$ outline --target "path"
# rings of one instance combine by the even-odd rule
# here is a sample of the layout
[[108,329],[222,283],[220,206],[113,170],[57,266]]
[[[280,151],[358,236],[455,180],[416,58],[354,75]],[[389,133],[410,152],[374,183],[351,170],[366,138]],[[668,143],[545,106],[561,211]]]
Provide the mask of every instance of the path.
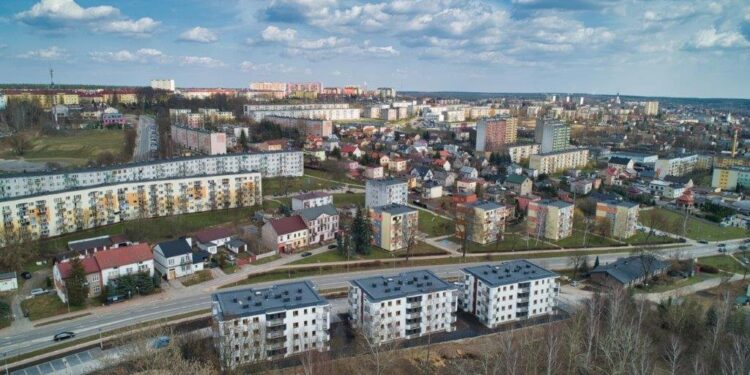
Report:
[[[722,277],[716,277],[672,290],[656,293],[645,293],[635,294],[636,298],[646,299],[652,302],[658,303],[665,299],[672,297],[679,297],[694,293],[719,286],[725,279]],[[743,275],[735,274],[727,281],[732,282],[742,280]]]

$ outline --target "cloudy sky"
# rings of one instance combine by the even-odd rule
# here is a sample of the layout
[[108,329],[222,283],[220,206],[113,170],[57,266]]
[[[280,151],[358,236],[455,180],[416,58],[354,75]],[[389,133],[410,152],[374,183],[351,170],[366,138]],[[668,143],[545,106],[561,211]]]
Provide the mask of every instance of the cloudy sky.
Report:
[[399,89],[504,92],[572,92],[705,97],[750,97],[750,0],[561,0],[284,0],[157,0],[4,0],[0,2],[0,83],[47,82],[49,68],[54,66],[57,82],[75,83],[144,85],[152,78],[174,78],[179,87],[244,87],[253,80],[320,81],[326,86],[350,84],[395,87]]

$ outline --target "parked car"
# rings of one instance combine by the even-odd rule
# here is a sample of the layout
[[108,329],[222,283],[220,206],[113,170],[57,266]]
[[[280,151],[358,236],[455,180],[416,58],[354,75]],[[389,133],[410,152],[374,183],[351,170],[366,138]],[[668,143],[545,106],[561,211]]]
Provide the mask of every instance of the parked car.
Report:
[[718,250],[719,253],[726,253],[727,251],[725,247],[719,247]]
[[32,274],[31,273],[27,271],[23,271],[21,274],[21,277],[26,280],[28,280],[32,278]]
[[153,349],[160,349],[166,347],[170,344],[170,338],[166,336],[159,336],[153,341],[151,345]]
[[114,304],[117,303],[123,302],[128,298],[124,295],[116,295],[112,296],[108,296],[106,299],[105,304],[108,305]]
[[57,342],[60,341],[76,337],[74,332],[65,331],[67,332],[62,332],[57,334],[53,336],[53,341]]
[[708,241],[704,240],[699,240],[698,243],[704,244],[708,244]]
[[46,294],[49,292],[45,289],[41,288],[35,288],[30,291],[31,296],[37,296]]
[[312,253],[310,252],[305,252],[301,254],[301,257],[308,257],[312,255]]
[[328,246],[328,249],[333,249],[337,248],[337,245],[336,244],[332,244]]

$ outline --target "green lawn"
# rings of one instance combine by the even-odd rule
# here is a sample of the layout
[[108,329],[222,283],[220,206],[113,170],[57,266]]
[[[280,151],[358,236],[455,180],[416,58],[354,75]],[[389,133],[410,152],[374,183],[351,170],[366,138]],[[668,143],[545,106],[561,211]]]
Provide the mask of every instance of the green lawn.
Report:
[[259,265],[271,262],[277,260],[281,258],[281,256],[277,254],[270,256],[260,259],[259,259],[252,263],[251,264],[255,265]]
[[[290,264],[312,264],[347,261],[347,257],[335,248],[334,250],[328,251],[297,260]],[[369,254],[352,254],[348,260],[366,260],[387,259],[395,257],[402,258],[406,255],[406,250],[400,250],[392,253],[377,247],[372,247]],[[443,255],[447,253],[443,250],[420,241],[411,252],[411,256],[416,257],[430,255]]]
[[183,281],[182,280],[182,284],[187,287],[211,280],[213,279],[213,275],[209,269],[199,271],[189,278]]
[[[529,239],[527,248],[527,242],[523,236],[513,233],[506,233],[504,240],[497,243],[492,243],[483,245],[469,241],[467,243],[467,251],[470,253],[484,253],[505,252],[509,252],[531,250],[553,249],[557,248],[541,241],[537,244],[534,239]],[[454,236],[448,239],[451,241],[460,244],[462,243],[461,239]]]
[[97,154],[107,151],[111,152],[116,156],[121,154],[124,144],[124,132],[120,130],[82,130],[74,132],[69,135],[39,135],[31,139],[32,148],[23,155],[25,160],[43,162],[52,161],[67,165],[84,165],[88,161],[96,158]]
[[10,326],[12,322],[12,314],[11,309],[12,295],[0,295],[0,329]]
[[[566,238],[556,241],[549,241],[563,248],[584,248],[584,232],[576,230],[574,230],[572,235]],[[614,240],[596,235],[592,233],[587,233],[585,247],[594,247],[611,246],[622,245],[622,244]]]
[[652,235],[649,239],[647,233],[640,231],[636,231],[636,234],[626,239],[622,239],[629,244],[634,245],[649,245],[669,243],[673,243],[678,242],[675,238],[664,236]]
[[352,193],[354,194],[346,193],[342,194],[333,194],[333,202],[336,207],[342,207],[346,205],[353,204],[358,205],[364,208],[365,202],[365,193]]
[[[749,235],[747,231],[741,228],[731,227],[722,227],[717,224],[698,219],[694,217],[690,216],[687,223],[686,237],[697,240],[717,241],[748,237]],[[655,228],[679,235],[683,235],[682,231],[684,219],[684,215],[675,212],[660,208],[654,208],[650,210],[641,211],[639,220],[641,224],[648,226],[651,221],[651,215],[662,215],[664,221],[663,228]]]
[[707,280],[719,277],[719,274],[700,273],[700,274],[684,279],[677,279],[669,278],[670,282],[665,282],[659,281],[650,283],[648,288],[636,288],[634,289],[636,293],[659,293],[668,291],[691,285]]
[[717,255],[711,256],[698,258],[698,264],[704,264],[709,265],[728,272],[742,274],[745,272],[745,268],[738,261],[731,257],[727,255]]
[[425,210],[419,209],[419,221],[418,226],[420,231],[426,233],[428,237],[432,237],[446,235],[454,233],[455,230],[453,221],[434,214]]
[[[48,294],[21,301],[21,308],[29,313],[29,319],[33,321],[58,315],[68,313],[68,308],[66,304],[64,304],[56,294]],[[70,306],[70,310],[71,312],[83,310],[87,306]]]
[[306,177],[290,177],[264,178],[262,182],[262,191],[264,196],[273,195],[285,195],[297,193],[305,190],[309,191],[323,189],[329,189],[338,184],[335,183],[321,180],[304,176]]
[[305,174],[311,176],[336,181],[341,183],[346,184],[364,187],[364,183],[363,182],[346,177],[340,177],[338,178],[332,174],[322,170],[310,169],[305,169]]

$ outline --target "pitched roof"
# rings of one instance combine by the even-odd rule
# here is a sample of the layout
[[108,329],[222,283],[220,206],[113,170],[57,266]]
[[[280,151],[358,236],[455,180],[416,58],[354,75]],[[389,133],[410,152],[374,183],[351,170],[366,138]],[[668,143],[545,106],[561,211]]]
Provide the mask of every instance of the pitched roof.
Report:
[[339,215],[334,205],[330,204],[325,205],[312,207],[304,209],[297,211],[297,214],[301,216],[306,221],[314,220],[324,214],[330,216],[334,216]]
[[98,248],[108,247],[112,245],[112,239],[109,235],[106,235],[68,242],[68,246],[70,250],[77,251],[83,251],[90,250]]
[[17,277],[16,272],[6,272],[4,273],[0,273],[0,280],[11,280],[16,278]]
[[668,264],[650,255],[645,255],[643,259],[639,256],[633,256],[625,258],[621,258],[614,262],[606,265],[601,265],[590,272],[593,273],[605,273],[622,283],[627,284],[644,276],[644,265],[643,260],[646,260],[645,266],[650,268],[650,273],[666,268]]
[[507,176],[505,180],[505,182],[516,184],[521,184],[530,179],[528,177],[523,175],[512,174],[508,176]]
[[[100,272],[100,268],[95,258],[91,257],[81,259],[81,263],[84,269],[84,271],[87,275]],[[65,261],[57,264],[58,269],[63,280],[71,276],[72,270],[72,265],[70,261]]]
[[202,243],[207,243],[219,239],[227,238],[232,236],[233,232],[230,228],[226,227],[218,227],[200,231],[195,233],[194,236],[198,241]]
[[192,252],[192,249],[189,243],[183,238],[179,238],[174,240],[162,242],[157,244],[157,245],[166,258],[174,257],[176,256],[185,255]]
[[270,221],[270,224],[273,228],[277,235],[282,235],[291,233],[307,229],[307,227],[301,216],[297,215],[292,215],[292,216],[274,220]]
[[608,162],[609,164],[626,165],[630,163],[631,159],[629,158],[616,156],[612,156],[609,160]]
[[153,256],[149,244],[145,243],[123,247],[102,251],[96,252],[93,256],[98,264],[100,269],[107,269],[141,262],[153,259]]

